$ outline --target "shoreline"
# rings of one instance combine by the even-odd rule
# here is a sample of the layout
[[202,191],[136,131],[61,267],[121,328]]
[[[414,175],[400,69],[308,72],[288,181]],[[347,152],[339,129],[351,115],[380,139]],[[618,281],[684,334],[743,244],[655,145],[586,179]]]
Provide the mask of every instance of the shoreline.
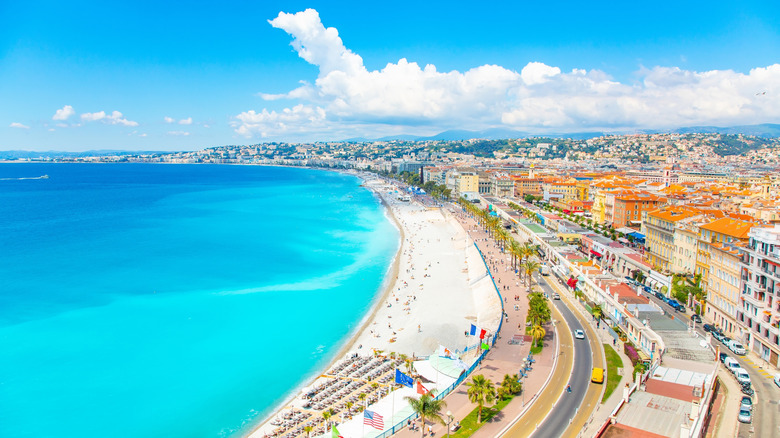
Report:
[[[298,399],[306,388],[320,386],[330,380],[321,376],[354,353],[364,357],[373,357],[376,350],[384,356],[393,353],[424,358],[446,348],[458,354],[468,348],[474,349],[474,341],[467,334],[470,324],[476,324],[494,333],[502,319],[501,304],[484,263],[469,234],[455,218],[449,208],[430,208],[416,201],[406,202],[397,199],[402,189],[395,183],[369,173],[336,171],[358,177],[362,182],[362,187],[372,192],[385,208],[386,215],[399,231],[399,247],[380,289],[369,310],[342,344],[327,366],[309,376],[279,404],[245,436],[260,438],[273,433],[276,427],[270,423],[291,409],[317,415],[319,407],[311,411],[305,409],[303,399]],[[384,406],[381,399],[373,407],[387,416],[390,406]],[[359,419],[338,423],[346,429],[341,433],[348,433],[349,424]],[[320,430],[311,436],[319,436]]]
[[[379,201],[387,217],[399,232],[398,247],[379,289],[375,299],[357,327],[348,334],[345,341],[325,366],[305,379],[300,385],[290,391],[286,397],[261,421],[242,437],[252,437],[271,420],[292,403],[304,388],[311,386],[319,377],[343,358],[348,352],[354,348],[361,336],[376,317],[381,308],[380,304],[388,298],[398,277],[403,244],[406,235],[403,227],[389,204],[379,192],[363,184],[366,180],[363,174],[356,174],[330,169],[312,169],[316,170],[325,170],[357,177],[362,182],[361,186],[372,193]],[[292,166],[279,166],[283,168]]]

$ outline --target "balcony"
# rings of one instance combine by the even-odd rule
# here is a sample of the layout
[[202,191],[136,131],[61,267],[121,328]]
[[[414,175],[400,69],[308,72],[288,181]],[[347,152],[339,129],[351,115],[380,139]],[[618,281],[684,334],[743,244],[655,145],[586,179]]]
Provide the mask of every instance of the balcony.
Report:
[[751,294],[744,293],[740,295],[745,301],[762,310],[765,306],[765,302],[764,301],[757,298],[752,294]]

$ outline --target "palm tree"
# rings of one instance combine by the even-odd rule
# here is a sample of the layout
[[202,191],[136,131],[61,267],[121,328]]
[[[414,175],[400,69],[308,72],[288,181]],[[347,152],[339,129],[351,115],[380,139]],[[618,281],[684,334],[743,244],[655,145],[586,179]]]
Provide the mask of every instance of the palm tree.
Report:
[[403,397],[408,402],[414,413],[420,417],[421,423],[421,432],[423,437],[425,434],[425,423],[427,419],[433,420],[443,425],[447,425],[445,421],[441,416],[441,411],[446,408],[446,402],[443,400],[436,400],[434,397],[436,390],[431,390],[430,392],[422,395],[417,399],[410,396]]
[[365,393],[361,393],[358,395],[358,399],[363,403],[365,409],[365,401],[367,397],[367,394]]
[[539,340],[543,339],[546,334],[546,331],[542,325],[536,324],[531,329],[531,333],[533,340],[534,343],[538,342]]
[[347,409],[348,415],[351,415],[351,409],[354,405],[354,403],[349,401],[348,400],[345,404],[345,406]]
[[517,269],[517,262],[520,256],[521,249],[521,245],[515,240],[514,239],[510,241],[509,251],[512,256],[512,264],[513,269]]
[[481,417],[483,406],[488,403],[492,403],[495,399],[495,390],[492,382],[481,374],[473,376],[471,383],[465,383],[469,388],[467,392],[469,400],[473,403],[477,403],[479,408],[478,413],[478,424],[481,423]]
[[313,429],[313,427],[311,426],[305,426],[304,428],[304,432],[306,432],[307,436],[307,438],[310,437],[311,432]]
[[328,409],[324,411],[323,410],[322,415],[326,423],[326,430],[328,429],[329,425],[329,419],[332,417],[333,413],[332,409]]
[[599,320],[603,318],[603,309],[598,305],[597,305],[593,307],[592,312],[593,316],[598,320]]
[[522,383],[519,382],[519,377],[517,374],[513,375],[505,374],[504,378],[498,390],[499,396],[503,399],[510,395],[518,394],[522,389]]
[[525,273],[526,277],[527,286],[530,290],[531,287],[532,273],[538,270],[541,266],[537,261],[528,259],[521,266],[522,271]]
[[509,233],[506,229],[502,228],[499,228],[496,234],[496,238],[501,245],[502,252],[506,247],[506,243],[510,241],[511,237]]

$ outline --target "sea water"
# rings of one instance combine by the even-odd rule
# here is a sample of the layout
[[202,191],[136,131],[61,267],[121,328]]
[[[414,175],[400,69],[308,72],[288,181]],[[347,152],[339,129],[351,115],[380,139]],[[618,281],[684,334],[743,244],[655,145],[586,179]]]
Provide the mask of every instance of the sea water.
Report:
[[[398,246],[398,232],[385,216],[377,199],[352,176],[317,170],[250,166],[131,164],[0,164],[0,437],[206,437],[240,436],[328,363],[370,309]],[[46,179],[22,179],[46,175]]]

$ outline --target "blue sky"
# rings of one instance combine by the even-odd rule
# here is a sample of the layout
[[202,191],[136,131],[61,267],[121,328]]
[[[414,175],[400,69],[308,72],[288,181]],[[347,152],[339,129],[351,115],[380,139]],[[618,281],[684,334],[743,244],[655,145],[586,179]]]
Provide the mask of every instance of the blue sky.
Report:
[[218,145],[281,141],[337,140],[360,136],[372,138],[398,133],[427,135],[450,129],[510,128],[535,133],[677,127],[708,124],[726,125],[780,122],[780,7],[776,1],[716,2],[660,2],[614,7],[612,2],[394,2],[390,3],[295,1],[173,2],[0,2],[0,149],[42,150],[132,149],[137,150],[189,150]]

